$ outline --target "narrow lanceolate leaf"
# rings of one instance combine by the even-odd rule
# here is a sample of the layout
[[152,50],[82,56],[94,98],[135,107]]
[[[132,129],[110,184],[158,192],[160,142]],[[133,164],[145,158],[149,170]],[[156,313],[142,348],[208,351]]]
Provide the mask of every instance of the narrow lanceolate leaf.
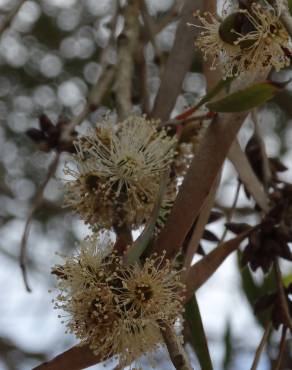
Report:
[[199,308],[196,297],[194,295],[185,305],[185,310],[184,317],[190,331],[190,338],[191,344],[197,356],[202,370],[213,370],[213,367],[210,355],[207,341],[203,325]]
[[[254,280],[253,276],[248,267],[241,268],[240,263],[242,256],[242,252],[238,251],[237,253],[238,261],[238,266],[241,277],[243,291],[250,305],[252,310],[254,309],[254,305],[258,298],[270,292],[275,290],[277,286],[275,273],[273,269],[266,275],[263,281],[259,284]],[[266,323],[269,319],[270,311],[261,311],[257,313],[256,317],[260,325],[264,327]]]
[[234,80],[236,78],[232,77],[228,77],[230,78],[222,79],[220,80],[215,87],[210,90],[199,102],[196,107],[199,108],[211,100],[220,92],[224,89],[229,89],[229,88],[231,84]]
[[232,338],[231,325],[229,321],[228,321],[224,336],[225,348],[225,354],[224,358],[223,365],[224,370],[226,370],[230,369],[230,367],[232,360],[232,355],[234,350],[233,347],[233,342]]
[[252,226],[250,229],[240,234],[235,238],[223,243],[216,248],[206,256],[198,262],[192,266],[186,278],[187,294],[187,299],[190,299],[195,291],[201,287],[212,275],[227,257],[234,251],[238,248],[240,244],[248,235],[253,228]]
[[281,87],[277,86],[271,82],[261,82],[263,83],[258,83],[241,90],[240,90],[214,102],[208,103],[207,106],[211,111],[218,112],[240,112],[247,111],[258,106],[263,104],[274,97],[277,93],[281,91]]
[[198,251],[199,245],[203,235],[205,227],[208,222],[212,208],[215,199],[216,191],[220,181],[220,175],[214,183],[209,194],[206,198],[201,211],[196,221],[193,233],[187,247],[186,255],[184,265],[186,269],[186,275],[191,267],[191,265],[194,255]]
[[128,250],[126,257],[126,262],[131,263],[137,261],[143,253],[147,247],[153,235],[154,230],[156,225],[157,218],[158,218],[162,201],[165,191],[167,184],[169,174],[167,173],[161,180],[160,188],[158,194],[151,216],[145,228],[141,234]]
[[229,152],[228,157],[234,166],[238,173],[241,181],[246,187],[257,203],[261,208],[263,210],[267,212],[269,209],[269,201],[267,196],[262,185],[255,174],[246,155],[242,150],[237,140],[235,140]]
[[287,0],[288,4],[289,12],[292,16],[292,0]]
[[32,370],[59,370],[63,369],[78,370],[87,368],[101,362],[101,359],[94,354],[88,346],[75,346],[68,350],[55,357],[55,358],[36,367]]
[[190,108],[181,114],[175,117],[176,120],[184,120],[190,116],[194,113],[201,107],[215,97],[220,92],[225,88],[226,90],[230,85],[233,80],[234,80],[234,76],[229,78],[224,79],[226,80],[221,80],[216,84],[214,88],[213,88],[205,95],[203,97],[195,106]]

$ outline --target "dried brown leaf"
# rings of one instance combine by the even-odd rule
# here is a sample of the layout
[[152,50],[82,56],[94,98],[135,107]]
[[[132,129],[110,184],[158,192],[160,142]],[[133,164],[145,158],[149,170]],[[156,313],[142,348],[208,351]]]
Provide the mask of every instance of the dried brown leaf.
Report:
[[63,369],[78,370],[84,369],[97,363],[101,361],[97,356],[95,356],[88,346],[84,346],[80,347],[79,346],[75,346],[59,355],[50,361],[44,363],[36,367],[32,370],[59,370]]
[[242,233],[235,238],[223,243],[220,245],[194,265],[190,269],[186,279],[187,293],[187,299],[189,299],[195,291],[201,287],[217,269],[228,256],[239,247],[240,243],[245,239],[253,228],[251,227],[250,229]]
[[228,156],[231,161],[236,169],[238,173],[241,180],[244,184],[257,203],[266,213],[269,209],[269,203],[268,198],[262,186],[257,177],[253,171],[251,166],[246,155],[242,150],[239,144],[236,140],[231,147]]

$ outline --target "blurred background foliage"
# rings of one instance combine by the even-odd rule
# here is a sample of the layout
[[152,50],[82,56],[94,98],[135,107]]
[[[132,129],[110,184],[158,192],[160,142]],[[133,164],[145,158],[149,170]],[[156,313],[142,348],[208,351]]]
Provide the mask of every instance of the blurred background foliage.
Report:
[[[25,2],[11,24],[0,37],[0,261],[0,370],[28,369],[71,346],[76,341],[65,333],[53,310],[47,290],[55,284],[49,273],[51,265],[57,261],[56,252],[68,253],[88,231],[77,216],[62,207],[62,168],[68,154],[62,154],[55,178],[50,179],[42,201],[34,215],[28,241],[28,277],[33,293],[26,293],[19,266],[20,243],[26,220],[39,188],[44,181],[54,154],[42,151],[25,135],[28,129],[39,128],[39,116],[44,113],[56,124],[60,119],[69,121],[82,111],[90,90],[102,75],[103,63],[114,67],[116,60],[116,36],[121,32],[123,25],[123,16],[118,17],[112,43],[108,47],[113,19],[120,6],[115,0],[30,0]],[[269,282],[260,274],[252,274],[246,267],[241,273],[238,267],[236,256],[232,256],[197,294],[215,369],[250,369],[254,353],[262,334],[264,322],[262,317],[254,318],[251,305],[259,291],[267,289]],[[161,31],[155,37],[155,43],[146,42],[142,53],[147,73],[147,85],[151,104],[159,86],[161,73],[173,41],[180,1],[168,0],[147,0],[147,9],[155,25],[165,23]],[[289,83],[280,95],[261,109],[259,117],[261,130],[269,156],[280,156],[290,170],[282,175],[283,179],[292,180],[291,168],[292,148],[292,83]],[[178,113],[198,100],[205,93],[205,79],[202,73],[202,62],[194,47],[194,63],[184,82],[182,93],[178,98],[173,114]],[[224,168],[221,186],[216,199],[216,208],[228,215],[236,189],[237,176],[229,161]],[[81,131],[110,112],[114,108],[113,82],[100,105],[89,114],[77,130]],[[253,222],[253,205],[241,188],[234,220]],[[277,354],[274,347],[280,333],[272,333],[269,347],[259,365],[259,369],[270,369]],[[0,0],[0,24],[17,5],[19,0]],[[135,110],[141,110],[141,92],[139,86],[139,68],[133,76]],[[252,126],[250,122],[241,132],[240,139],[243,146],[252,134]],[[292,70],[288,69],[270,77],[278,81],[287,81],[292,75]],[[291,345],[287,347],[282,369],[292,369]],[[218,220],[208,228],[220,237],[223,231],[224,220]],[[169,369],[165,354],[161,354],[162,368]],[[207,251],[214,247],[214,243],[203,241],[203,247]],[[289,281],[292,275],[291,267],[283,266]],[[192,358],[196,367],[197,361],[193,353]]]

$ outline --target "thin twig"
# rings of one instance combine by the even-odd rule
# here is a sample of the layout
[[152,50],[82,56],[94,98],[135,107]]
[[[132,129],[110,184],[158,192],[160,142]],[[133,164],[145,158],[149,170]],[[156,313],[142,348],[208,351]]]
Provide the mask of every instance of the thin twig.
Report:
[[168,350],[170,358],[176,370],[192,370],[192,368],[189,361],[186,353],[178,337],[174,331],[173,328],[168,325],[163,325],[161,332]]
[[139,30],[139,19],[140,1],[134,0],[130,0],[125,10],[124,16],[125,22],[124,30],[118,39],[118,57],[116,75],[116,96],[118,116],[120,120],[124,119],[132,110],[132,81],[134,70],[134,62],[133,57],[138,40]]
[[262,184],[259,180],[255,173],[245,152],[241,148],[239,142],[235,140],[228,154],[228,158],[232,163],[238,173],[240,179],[254,199],[259,207],[266,213],[269,211],[270,206],[270,202],[267,194]]
[[256,370],[258,366],[259,361],[263,351],[268,339],[271,328],[272,327],[270,322],[268,322],[265,327],[264,333],[259,345],[256,351],[254,360],[252,365],[251,370]]
[[182,84],[186,73],[190,67],[195,54],[194,50],[191,46],[193,43],[194,38],[199,32],[195,27],[191,28],[187,27],[187,23],[192,21],[194,11],[198,10],[202,10],[204,1],[202,0],[186,0],[181,13],[180,21],[177,28],[174,44],[169,56],[162,78],[161,84],[155,100],[152,112],[152,117],[161,119],[163,121],[168,119],[176,101],[177,97],[180,93]]
[[228,158],[232,163],[236,170],[241,181],[245,186],[256,202],[259,207],[265,212],[268,212],[270,208],[270,203],[269,198],[262,184],[256,175],[245,152],[241,148],[238,140],[235,140],[230,149],[228,154]]
[[98,106],[107,92],[110,85],[113,80],[114,76],[114,67],[109,67],[103,74],[96,84],[93,86],[88,98],[87,102],[80,114],[73,119],[64,129],[62,132],[62,141],[67,141],[71,140],[71,136],[76,126],[80,125],[89,114],[90,114],[92,106]]
[[152,45],[155,51],[156,56],[160,59],[161,55],[160,51],[157,49],[157,45],[155,39],[156,34],[155,31],[155,25],[153,20],[149,14],[147,5],[145,0],[141,0],[141,13],[146,33],[146,40],[151,42]]
[[31,289],[28,283],[26,265],[26,252],[27,242],[29,234],[31,224],[35,213],[42,201],[44,192],[47,185],[50,180],[54,175],[58,165],[60,156],[58,153],[50,165],[45,180],[39,188],[33,203],[31,207],[26,221],[24,230],[21,241],[19,261],[25,286],[27,291],[31,293]]
[[117,10],[112,20],[110,25],[111,33],[107,46],[103,49],[100,58],[100,64],[102,68],[102,72],[101,76],[98,80],[92,87],[88,95],[87,101],[83,109],[78,116],[75,117],[64,129],[62,133],[62,141],[70,141],[72,137],[75,127],[81,124],[84,120],[90,113],[92,107],[98,106],[101,102],[104,96],[108,92],[109,87],[113,80],[115,72],[115,67],[107,65],[106,56],[108,51],[114,39],[115,33],[119,12],[119,7],[117,7]]
[[286,340],[287,328],[286,326],[283,326],[282,331],[280,344],[279,348],[279,352],[274,369],[275,370],[279,370],[281,369],[281,365],[283,358],[286,343],[285,338]]
[[[228,213],[226,217],[226,223],[229,223],[231,220],[235,211],[236,207],[239,197],[241,185],[240,181],[238,180],[236,191],[235,193],[233,202],[229,212]],[[228,229],[229,228],[225,227],[224,231],[220,239],[219,244],[220,244],[224,241],[228,231]]]
[[116,10],[109,25],[110,34],[107,45],[103,49],[101,53],[100,60],[100,64],[103,69],[108,65],[107,56],[108,58],[108,52],[109,50],[112,46],[115,40],[116,36],[117,25],[119,17],[121,10],[121,8],[119,0],[115,0],[115,2],[114,6]]
[[139,43],[138,43],[136,52],[135,53],[135,62],[137,70],[137,79],[139,92],[140,96],[142,112],[143,112],[147,115],[149,115],[150,107],[150,101],[148,85],[148,74],[147,65],[144,52],[146,43],[145,38],[141,37],[140,38]]
[[276,259],[274,262],[274,267],[276,275],[277,282],[278,292],[280,299],[281,309],[285,319],[285,324],[292,332],[292,321],[286,296],[285,293],[283,283],[281,272],[279,265],[279,263]]
[[189,272],[187,278],[186,276],[185,282],[187,290],[186,295],[186,300],[190,299],[196,290],[200,288],[213,274],[221,265],[226,258],[239,247],[242,241],[248,236],[251,231],[256,229],[259,226],[254,226],[256,227],[251,227],[234,238],[225,242],[221,244],[200,260],[190,267]]
[[165,122],[160,122],[162,123],[158,126],[160,127],[171,126],[175,126],[179,125],[184,126],[188,124],[189,125],[194,122],[200,121],[209,120],[215,117],[216,113],[215,115],[213,112],[210,112],[206,113],[190,117],[182,120],[176,119],[176,117]]
[[218,176],[215,181],[208,196],[205,201],[204,205],[196,222],[193,233],[187,247],[186,255],[184,263],[185,270],[185,277],[188,273],[194,256],[197,251],[201,239],[210,215],[215,198],[217,189],[220,182],[221,176]]
[[20,0],[19,2],[13,10],[7,14],[4,20],[0,26],[0,35],[9,27],[13,20],[26,0]]
[[176,1],[174,5],[172,7],[167,13],[159,22],[155,24],[155,26],[154,30],[156,35],[158,34],[165,28],[170,24],[175,21],[179,13],[179,9],[181,8],[181,2],[177,1]]
[[141,98],[141,103],[142,111],[148,116],[150,112],[150,99],[148,86],[147,81],[148,76],[147,65],[145,57],[145,45],[150,41],[153,47],[159,67],[161,64],[161,53],[157,47],[155,39],[156,33],[155,35],[154,27],[155,25],[153,19],[149,14],[147,5],[145,0],[141,0],[141,13],[143,21],[144,27],[140,35],[140,39],[135,54],[135,58],[138,74],[139,87]]

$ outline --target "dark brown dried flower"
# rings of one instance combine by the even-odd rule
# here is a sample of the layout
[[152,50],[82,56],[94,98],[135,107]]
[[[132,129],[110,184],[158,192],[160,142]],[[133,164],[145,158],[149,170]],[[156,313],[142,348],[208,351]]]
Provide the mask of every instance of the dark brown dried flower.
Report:
[[292,234],[288,227],[283,222],[283,207],[281,203],[278,206],[273,208],[267,215],[263,221],[249,236],[249,241],[243,253],[241,262],[243,266],[249,264],[252,270],[254,271],[260,268],[266,273],[268,272],[276,258],[281,257],[290,261],[292,261],[292,254],[288,243],[292,242]]
[[39,118],[40,129],[32,128],[26,131],[27,136],[37,144],[39,149],[43,151],[48,152],[51,150],[55,150],[59,152],[65,151],[73,153],[75,149],[73,145],[73,140],[76,135],[75,133],[71,133],[71,140],[62,140],[62,134],[66,125],[68,125],[69,121],[60,118],[55,126],[50,119],[43,113]]
[[[283,311],[280,294],[277,291],[272,293],[266,294],[259,298],[255,304],[255,313],[262,311],[270,310],[271,314],[271,318],[274,328],[278,329],[282,323],[285,327],[287,325],[287,321],[285,313]],[[284,288],[284,291],[288,305],[290,315],[292,315],[292,283],[286,288]]]
[[[245,152],[248,158],[252,168],[261,183],[265,183],[264,164],[264,160],[262,155],[261,142],[257,135],[253,135],[248,142],[246,146]],[[268,165],[271,177],[268,185],[273,187],[279,182],[278,173],[286,171],[287,167],[282,164],[279,159],[275,158],[268,158]],[[245,189],[245,190],[249,198],[247,190]]]

